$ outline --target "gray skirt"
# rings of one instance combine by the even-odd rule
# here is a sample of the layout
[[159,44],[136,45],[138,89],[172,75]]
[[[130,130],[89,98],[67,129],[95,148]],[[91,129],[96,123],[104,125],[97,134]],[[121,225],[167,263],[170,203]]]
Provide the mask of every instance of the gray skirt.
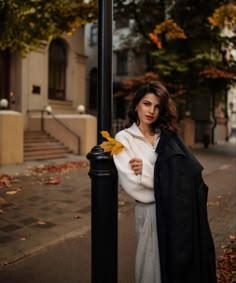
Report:
[[136,260],[135,273],[136,279],[136,283],[161,283],[159,254],[158,241],[156,222],[156,214],[155,203],[147,204],[136,202],[135,211],[136,233],[137,239]]

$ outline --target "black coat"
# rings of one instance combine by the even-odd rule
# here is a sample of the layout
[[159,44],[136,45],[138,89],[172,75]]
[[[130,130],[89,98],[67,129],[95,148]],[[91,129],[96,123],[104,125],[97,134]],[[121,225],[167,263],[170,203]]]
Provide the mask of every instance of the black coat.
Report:
[[166,133],[161,135],[157,149],[158,157],[155,165],[154,182],[154,187],[156,203],[157,226],[160,256],[162,283],[216,283],[215,252],[214,244],[209,226],[207,212],[207,200],[208,188],[204,182],[202,176],[203,167],[190,152],[177,135],[173,133]]

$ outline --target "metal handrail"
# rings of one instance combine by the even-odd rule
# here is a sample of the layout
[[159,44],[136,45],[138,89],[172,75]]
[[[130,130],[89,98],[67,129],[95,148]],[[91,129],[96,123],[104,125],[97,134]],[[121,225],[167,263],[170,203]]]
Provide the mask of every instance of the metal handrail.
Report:
[[48,115],[51,115],[54,120],[61,125],[65,129],[69,132],[74,136],[77,138],[78,150],[78,154],[80,154],[80,137],[76,132],[71,129],[64,123],[59,119],[57,118],[53,112],[50,112],[44,109],[30,109],[32,110],[27,110],[27,113],[36,112],[40,112],[41,114],[41,131],[45,131],[44,126],[44,115],[45,111]]

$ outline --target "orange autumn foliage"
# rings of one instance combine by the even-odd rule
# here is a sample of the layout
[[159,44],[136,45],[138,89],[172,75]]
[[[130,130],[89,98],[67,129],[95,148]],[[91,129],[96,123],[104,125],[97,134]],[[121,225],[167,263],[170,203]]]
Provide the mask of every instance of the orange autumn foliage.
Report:
[[159,40],[157,36],[153,33],[149,33],[149,37],[156,45],[158,49],[161,49],[162,48],[162,44]]
[[217,68],[215,67],[209,67],[207,68],[206,68],[200,72],[199,71],[199,75],[203,76],[207,78],[216,79],[221,78],[226,79],[230,79],[234,77],[234,74]]
[[228,27],[228,28],[233,30],[235,26],[236,22],[236,4],[235,2],[231,2],[231,3],[221,5],[220,7],[216,9],[211,17],[208,17],[208,19],[209,23],[215,27]]
[[163,33],[168,37],[171,39],[182,39],[186,38],[186,36],[182,28],[176,24],[173,20],[174,19],[168,19],[157,25],[156,26],[154,30],[154,34],[159,35]]

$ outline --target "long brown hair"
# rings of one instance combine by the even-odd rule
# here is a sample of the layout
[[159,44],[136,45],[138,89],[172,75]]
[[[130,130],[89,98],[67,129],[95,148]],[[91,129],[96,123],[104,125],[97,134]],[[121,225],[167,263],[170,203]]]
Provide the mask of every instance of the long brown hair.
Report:
[[139,122],[138,115],[135,109],[140,101],[146,94],[151,93],[157,96],[160,100],[160,110],[158,119],[152,124],[152,128],[154,132],[159,130],[164,132],[165,131],[169,131],[176,132],[178,131],[177,122],[177,113],[176,108],[172,100],[168,91],[163,84],[158,81],[153,81],[147,82],[139,86],[129,107],[127,115],[127,120],[126,127],[129,127],[135,122],[138,126]]

